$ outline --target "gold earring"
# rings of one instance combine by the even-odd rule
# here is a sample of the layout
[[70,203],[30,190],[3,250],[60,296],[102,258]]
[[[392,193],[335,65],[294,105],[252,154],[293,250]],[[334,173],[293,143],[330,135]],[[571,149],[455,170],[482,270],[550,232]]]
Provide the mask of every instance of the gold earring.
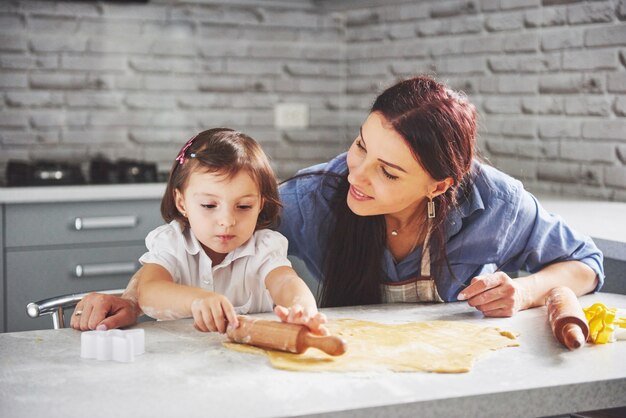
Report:
[[432,197],[429,197],[429,201],[427,205],[427,211],[428,215],[427,215],[429,219],[435,218],[436,214],[435,213],[435,204]]

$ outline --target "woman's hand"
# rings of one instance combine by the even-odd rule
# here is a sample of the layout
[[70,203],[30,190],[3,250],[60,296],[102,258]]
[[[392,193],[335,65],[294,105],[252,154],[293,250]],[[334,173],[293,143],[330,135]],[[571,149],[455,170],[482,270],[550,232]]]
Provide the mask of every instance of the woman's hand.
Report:
[[527,308],[526,299],[523,288],[519,285],[504,272],[494,272],[496,273],[481,276],[477,276],[473,278],[470,285],[459,294],[458,300],[467,300],[470,306],[474,307],[482,312],[485,316],[494,317],[508,317],[513,316],[516,312]]
[[76,306],[70,321],[70,326],[75,329],[83,331],[90,330],[104,330],[130,326],[136,323],[138,317],[141,311],[135,301],[117,296],[97,293],[90,293],[83,298]]
[[227,326],[238,327],[238,323],[234,307],[226,297],[217,293],[211,293],[210,295],[202,298],[195,299],[191,304],[191,310],[194,320],[194,327],[200,331],[207,332],[216,332],[225,333]]
[[299,305],[294,305],[288,308],[282,306],[276,305],[274,311],[281,320],[283,322],[304,325],[310,329],[315,334],[325,336],[331,334],[323,324],[327,324],[327,319],[325,315],[318,312],[317,311],[313,312],[310,310]]

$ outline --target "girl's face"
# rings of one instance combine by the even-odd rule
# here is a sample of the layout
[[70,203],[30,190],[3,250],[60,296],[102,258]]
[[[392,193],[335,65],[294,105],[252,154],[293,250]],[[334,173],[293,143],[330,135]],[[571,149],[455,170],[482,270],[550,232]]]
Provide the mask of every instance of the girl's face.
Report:
[[391,214],[401,217],[411,217],[428,196],[434,197],[440,193],[441,183],[432,178],[417,161],[403,138],[391,127],[380,113],[375,112],[370,114],[362,126],[359,136],[355,140],[348,151],[347,162],[349,172],[348,179],[350,186],[347,198],[347,204],[354,213],[361,216]]
[[187,217],[192,231],[211,259],[214,265],[219,264],[227,254],[243,244],[253,235],[259,214],[262,208],[262,200],[257,183],[253,179],[247,172],[242,170],[230,179],[218,173],[192,172],[188,180],[187,186],[184,192],[175,191],[175,197],[176,205],[180,213]]

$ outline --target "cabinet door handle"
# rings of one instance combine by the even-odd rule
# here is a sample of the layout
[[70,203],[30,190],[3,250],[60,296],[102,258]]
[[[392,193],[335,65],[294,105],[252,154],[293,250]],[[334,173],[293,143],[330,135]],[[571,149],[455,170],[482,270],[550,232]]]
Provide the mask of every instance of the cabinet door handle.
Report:
[[85,265],[79,264],[75,266],[74,270],[76,278],[108,275],[134,274],[138,267],[136,262],[121,262],[119,263],[93,264]]
[[79,231],[82,230],[101,229],[118,228],[131,228],[136,226],[138,222],[138,217],[133,215],[127,216],[118,216],[96,217],[87,217],[89,218],[76,217],[74,223],[75,230]]

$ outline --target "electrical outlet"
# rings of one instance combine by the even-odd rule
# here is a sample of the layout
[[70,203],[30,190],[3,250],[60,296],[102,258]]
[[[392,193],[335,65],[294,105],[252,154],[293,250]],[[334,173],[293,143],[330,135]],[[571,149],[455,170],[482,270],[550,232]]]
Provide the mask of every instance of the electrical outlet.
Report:
[[274,112],[275,119],[273,124],[277,128],[307,128],[309,124],[309,108],[307,104],[301,103],[280,103],[275,105]]

